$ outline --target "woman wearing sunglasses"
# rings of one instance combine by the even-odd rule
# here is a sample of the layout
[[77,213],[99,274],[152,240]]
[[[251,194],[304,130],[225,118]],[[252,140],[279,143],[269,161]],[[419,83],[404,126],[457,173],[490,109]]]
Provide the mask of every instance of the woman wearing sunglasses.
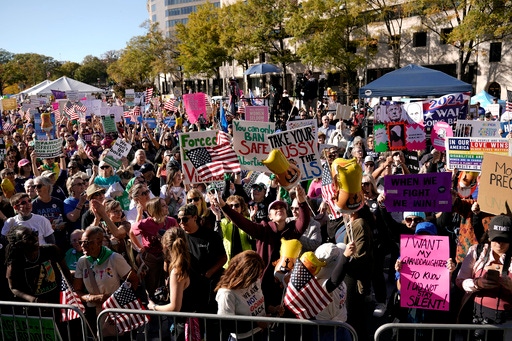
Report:
[[197,213],[200,220],[200,224],[205,227],[213,231],[215,228],[216,221],[216,217],[214,213],[207,206],[206,201],[204,197],[202,192],[196,188],[192,188],[187,193],[187,204],[194,204],[197,208]]

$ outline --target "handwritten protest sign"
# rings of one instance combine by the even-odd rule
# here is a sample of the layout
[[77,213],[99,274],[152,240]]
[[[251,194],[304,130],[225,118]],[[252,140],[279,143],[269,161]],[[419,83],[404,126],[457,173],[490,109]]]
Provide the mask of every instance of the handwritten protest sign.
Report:
[[62,145],[63,139],[59,138],[54,140],[34,140],[34,149],[39,159],[40,158],[53,158],[59,156],[62,152]]
[[452,169],[456,168],[459,170],[480,171],[484,152],[485,153],[490,152],[501,155],[509,155],[509,140],[498,138],[447,138],[445,143],[447,164],[448,169]]
[[317,120],[315,119],[304,119],[306,120],[302,120],[290,121],[286,122],[287,130],[290,130],[298,128],[307,126],[311,126],[313,129],[312,133],[313,133],[316,137],[318,132],[317,127]]
[[313,179],[320,177],[322,173],[322,169],[318,150],[317,137],[313,134],[313,130],[311,126],[307,126],[270,135],[268,135],[270,150],[279,148],[288,161],[295,163],[301,172],[301,180]]
[[445,172],[443,173],[411,174],[403,175],[389,175],[384,178],[386,195],[385,204],[388,211],[393,212],[414,211],[427,212],[450,212],[452,208],[451,193],[450,194],[451,182],[451,173]]
[[111,147],[109,151],[103,160],[114,168],[118,168],[122,165],[121,159],[127,156],[130,151],[132,147],[131,144],[119,138],[115,140],[115,144]]
[[268,122],[269,121],[269,117],[268,106],[246,106],[245,109],[245,120],[248,121]]
[[184,176],[184,184],[192,184],[206,182],[214,182],[223,180],[223,176],[213,177],[204,180],[197,172],[194,166],[187,156],[186,152],[201,147],[212,147],[217,145],[217,138],[218,130],[194,132],[187,132],[189,133],[182,132],[179,136],[179,142],[182,164],[182,169]]
[[486,121],[464,120],[458,120],[454,134],[455,137],[499,137],[498,132],[500,128],[500,122],[496,121]]
[[112,114],[108,115],[101,116],[103,128],[104,128],[104,132],[107,133],[117,132],[117,128],[115,120],[115,116]]
[[6,111],[7,110],[16,110],[17,105],[16,98],[12,97],[14,98],[7,98],[1,99],[1,104],[2,110]]
[[446,266],[449,255],[449,241],[447,236],[407,235],[401,235],[400,244],[400,248],[402,267],[400,274],[401,294],[400,306],[406,308],[417,308],[429,310],[438,310],[445,311],[449,310],[450,294],[449,296],[450,282],[450,274]]
[[200,93],[188,94],[183,95],[183,101],[190,123],[194,124],[202,113],[206,117],[206,110],[205,93]]
[[135,93],[134,89],[126,89],[125,92],[125,105],[130,107],[135,105]]
[[478,202],[482,211],[496,215],[509,213],[512,209],[512,157],[487,153],[484,156],[479,184]]
[[233,147],[237,155],[242,168],[249,170],[254,170],[264,172],[269,170],[260,162],[266,158],[271,150],[269,146],[267,136],[274,133],[275,129],[275,124],[272,122],[258,122],[235,120],[233,122]]
[[0,317],[0,322],[2,326],[2,335],[5,340],[53,340],[57,341],[62,339],[58,329],[52,317],[33,317],[22,315],[2,314]]
[[445,141],[447,137],[453,137],[453,131],[450,125],[445,122],[440,121],[435,123],[431,132],[431,139],[433,147],[437,150],[441,151],[445,151]]

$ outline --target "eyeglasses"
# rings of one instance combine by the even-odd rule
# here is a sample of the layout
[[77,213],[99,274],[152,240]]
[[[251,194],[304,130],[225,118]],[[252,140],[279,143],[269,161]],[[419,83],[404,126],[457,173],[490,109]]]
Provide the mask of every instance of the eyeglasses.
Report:
[[102,170],[110,168],[110,166],[106,165],[102,166],[99,168],[102,169]]
[[177,217],[176,219],[179,224],[181,223],[185,224],[189,221],[190,217],[186,217],[186,216],[184,217]]
[[228,204],[230,207],[235,208],[240,208],[240,204],[238,203],[231,203],[233,204]]
[[27,185],[26,187],[29,189],[33,189],[37,186],[33,185]]
[[410,223],[414,221],[416,223],[422,222],[423,220],[423,218],[418,217],[414,218],[409,217],[405,218],[405,220],[407,223]]
[[87,246],[92,242],[94,241],[88,240],[79,240],[78,243],[83,246]]
[[72,139],[67,139],[68,142],[73,142],[76,140]]
[[35,187],[38,189],[40,189],[45,186],[42,184],[35,184]]
[[299,209],[299,207],[293,207],[292,205],[291,210],[294,211],[298,211]]
[[146,190],[142,192],[138,195],[142,196],[147,195],[150,193],[150,190]]
[[194,197],[192,198],[188,198],[187,201],[188,203],[197,202],[202,198],[198,197]]

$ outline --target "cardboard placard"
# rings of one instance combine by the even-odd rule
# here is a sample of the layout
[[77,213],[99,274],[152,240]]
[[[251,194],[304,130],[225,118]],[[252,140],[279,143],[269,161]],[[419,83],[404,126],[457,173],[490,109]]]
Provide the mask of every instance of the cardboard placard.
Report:
[[485,153],[483,159],[478,192],[478,201],[481,211],[497,215],[502,214],[509,214],[512,210],[512,157],[508,156],[500,155],[489,153]]

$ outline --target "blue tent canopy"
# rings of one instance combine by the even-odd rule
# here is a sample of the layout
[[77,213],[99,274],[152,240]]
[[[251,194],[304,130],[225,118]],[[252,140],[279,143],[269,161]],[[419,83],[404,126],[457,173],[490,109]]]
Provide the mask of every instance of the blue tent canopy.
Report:
[[410,64],[402,68],[386,74],[372,82],[360,88],[359,94],[361,98],[376,97],[401,97],[405,96],[414,97],[439,96],[445,95],[450,93],[467,92],[472,92],[472,85],[459,80],[442,72],[413,64]]
[[[493,104],[493,100],[495,97],[491,95],[484,90],[483,90],[471,98],[470,105],[474,105],[478,102],[479,102],[481,107],[485,109],[488,105]],[[498,104],[504,108],[505,108],[506,102],[503,100],[498,100]]]

